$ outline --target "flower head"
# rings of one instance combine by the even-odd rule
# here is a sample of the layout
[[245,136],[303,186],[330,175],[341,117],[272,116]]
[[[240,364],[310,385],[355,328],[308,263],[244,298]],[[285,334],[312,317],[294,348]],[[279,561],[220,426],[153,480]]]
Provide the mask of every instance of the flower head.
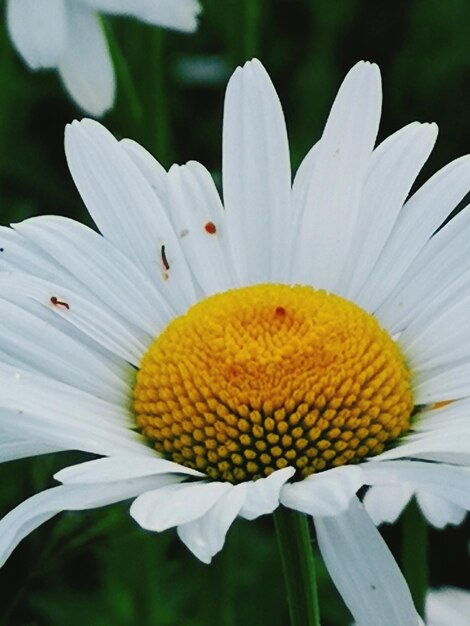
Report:
[[153,25],[190,32],[195,30],[200,7],[197,0],[7,0],[7,23],[13,43],[30,69],[57,69],[66,89],[80,107],[94,116],[100,116],[113,106],[115,91],[115,78],[110,54],[98,12],[116,15],[128,15]]
[[104,457],[64,469],[55,476],[63,485],[32,497],[0,521],[0,553],[4,560],[28,532],[61,510],[91,508],[134,497],[130,513],[142,527],[158,532],[175,526],[182,541],[205,563],[222,549],[226,533],[237,515],[251,520],[282,505],[312,515],[324,561],[357,622],[364,624],[418,624],[418,618],[398,567],[356,495],[361,486],[408,484],[465,510],[470,507],[468,426],[470,350],[467,304],[470,293],[467,247],[470,219],[467,209],[433,235],[470,187],[470,162],[466,156],[441,169],[408,200],[409,190],[436,141],[435,125],[412,123],[374,148],[380,114],[380,76],[376,66],[361,62],[349,72],[334,102],[323,135],[304,160],[291,187],[288,142],[282,110],[269,77],[257,60],[236,71],[228,86],[224,116],[223,181],[224,207],[208,171],[195,161],[166,171],[145,151],[130,140],[117,141],[95,121],[74,122],[66,131],[66,152],[72,176],[101,234],[72,221],[56,217],[34,218],[1,231],[1,365],[0,419],[2,460],[65,449],[85,450]]

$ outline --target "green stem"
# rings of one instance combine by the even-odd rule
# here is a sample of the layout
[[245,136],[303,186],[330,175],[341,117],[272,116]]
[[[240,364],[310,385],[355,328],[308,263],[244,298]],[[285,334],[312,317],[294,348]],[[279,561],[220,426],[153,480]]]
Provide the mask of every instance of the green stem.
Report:
[[302,514],[280,506],[274,514],[274,519],[283,568],[288,602],[291,626],[320,626],[320,620],[314,559],[311,540],[306,516]]
[[151,151],[157,159],[165,165],[171,164],[172,150],[172,141],[170,121],[170,114],[168,100],[168,89],[166,72],[167,68],[167,60],[165,56],[165,32],[161,29],[152,29],[150,33],[149,60],[151,81],[149,79],[149,87],[146,110],[146,127],[149,131],[148,144]]
[[245,35],[243,39],[245,47],[244,52],[245,60],[251,59],[259,54],[260,25],[261,23],[261,0],[245,0]]
[[143,115],[143,110],[136,87],[133,81],[129,65],[125,57],[117,40],[110,22],[105,17],[101,17],[102,24],[105,31],[110,51],[114,62],[118,84],[118,99],[122,94],[124,102],[122,108],[126,110],[126,116],[131,118],[134,132],[140,126]]
[[403,572],[409,586],[416,607],[421,616],[424,616],[424,609],[426,593],[428,588],[428,526],[414,499],[407,507],[402,518],[402,562]]

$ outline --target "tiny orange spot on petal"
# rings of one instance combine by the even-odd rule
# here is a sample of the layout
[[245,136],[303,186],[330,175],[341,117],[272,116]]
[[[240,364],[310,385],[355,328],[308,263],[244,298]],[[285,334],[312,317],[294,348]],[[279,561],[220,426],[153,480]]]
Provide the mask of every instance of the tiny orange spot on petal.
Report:
[[210,221],[205,224],[205,231],[209,234],[215,234],[217,230],[215,224],[211,221]]

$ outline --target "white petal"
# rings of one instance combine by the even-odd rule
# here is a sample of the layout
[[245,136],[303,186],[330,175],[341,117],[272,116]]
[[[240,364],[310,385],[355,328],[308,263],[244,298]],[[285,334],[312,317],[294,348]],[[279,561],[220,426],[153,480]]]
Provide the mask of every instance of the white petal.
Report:
[[[378,312],[379,318],[384,320],[388,328],[394,328],[389,321],[394,309],[398,305],[398,313],[401,314],[407,310],[408,300],[397,297],[392,292],[433,234],[468,191],[470,186],[470,156],[464,156],[450,163],[440,170],[425,183],[405,204],[390,236],[371,274],[356,300],[362,306],[369,310],[376,310],[387,295],[391,294]],[[450,252],[447,246],[446,253]]]
[[172,29],[188,32],[194,32],[198,25],[198,16],[201,10],[201,6],[197,0],[145,0],[143,9],[139,11],[140,18],[149,23]]
[[[216,188],[208,171],[197,162],[190,162],[183,166],[173,166],[168,173],[168,184],[167,188],[170,217],[176,233],[179,235],[181,246],[195,279],[206,296],[233,288],[237,283],[227,242],[226,216]],[[206,225],[213,226],[216,232],[206,231]]]
[[[27,297],[36,302],[78,329],[98,344],[124,361],[138,366],[153,338],[125,322],[104,305],[83,297],[70,289],[27,275],[13,274],[9,275],[0,275],[0,290],[5,298],[15,299],[19,296]],[[3,301],[0,301],[3,308]]]
[[289,217],[291,178],[287,134],[283,113],[278,97],[267,73],[259,61],[254,60],[237,69],[228,84],[225,101],[223,129],[223,187],[224,203],[227,210],[227,233],[242,284],[250,284],[282,279],[285,266],[284,245]]
[[470,429],[459,429],[459,432],[453,432],[448,435],[436,435],[424,437],[409,437],[405,443],[382,454],[381,459],[388,460],[395,459],[410,458],[447,463],[451,463],[457,465],[470,465]]
[[189,483],[166,487],[147,492],[138,497],[131,506],[130,514],[143,528],[158,532],[190,522],[201,517],[214,506],[219,499],[233,487],[228,483],[211,482],[209,483]]
[[61,282],[73,281],[73,279],[69,274],[42,251],[33,244],[11,228],[0,226],[0,246],[1,250],[0,259],[0,271],[15,271],[19,270],[29,274],[50,280],[55,280]]
[[379,461],[375,460],[362,465],[365,478],[364,482],[371,485],[378,485],[382,484],[389,485],[406,483],[418,492],[423,491],[449,501],[462,508],[470,511],[470,468],[454,466],[441,463],[433,463],[407,460],[385,461]]
[[[130,391],[131,373],[127,364],[123,363],[121,367],[116,367],[113,362],[94,352],[54,326],[54,311],[46,311],[49,315],[43,318],[33,315],[20,307],[4,300],[0,300],[0,344],[3,352],[10,354],[21,363],[24,368],[33,370],[74,387],[95,395],[99,398],[105,397],[111,401],[121,401],[129,397]],[[50,293],[45,303],[52,297],[61,297],[61,293]],[[51,302],[50,307],[56,308]]]
[[355,232],[361,194],[365,176],[378,128],[381,105],[381,91],[380,76],[377,66],[361,62],[348,73],[334,102],[319,145],[312,177],[296,239],[297,246],[292,274],[294,282],[305,283],[335,291],[342,272],[347,262],[347,254]]
[[180,538],[196,557],[206,564],[210,563],[213,556],[223,548],[227,531],[239,513],[245,499],[247,483],[234,486],[223,495],[211,509],[200,518],[182,525],[179,525],[177,531]]
[[436,302],[415,319],[402,333],[398,341],[402,348],[403,353],[409,364],[411,369],[418,373],[426,369],[430,369],[457,362],[470,357],[470,318],[468,314],[470,307],[470,289],[462,292],[458,291],[454,294],[454,298],[449,298],[446,306],[445,298],[436,298]]
[[333,581],[357,623],[363,626],[388,626],[397,625],[418,626],[419,622],[407,585],[392,555],[368,515],[358,501],[354,498],[351,502],[349,509],[334,517],[321,517],[315,520],[318,542],[326,566]]
[[470,593],[465,590],[456,588],[446,587],[428,592],[426,599],[426,626],[468,626],[468,621],[470,613]]
[[[433,302],[437,295],[470,268],[470,257],[468,253],[468,241],[470,234],[470,207],[466,207],[431,238],[418,255],[376,314],[381,322],[392,335],[401,331]],[[390,259],[390,265],[387,270],[393,273],[391,268],[398,260],[401,254],[402,246],[394,257]],[[370,304],[360,297],[358,303],[362,306],[366,306],[370,310]],[[457,188],[462,192],[462,181]],[[409,245],[414,245],[413,241],[408,241]],[[435,226],[432,220],[430,226]],[[445,202],[446,207],[450,206]]]
[[[419,417],[414,426],[415,433],[434,433],[437,435],[444,435],[454,427],[460,428],[469,424],[470,408],[470,399],[466,398],[437,408],[430,407],[420,413]],[[439,399],[444,401],[444,398]]]
[[163,166],[145,149],[141,145],[134,141],[129,139],[122,139],[119,143],[146,179],[161,202],[166,201],[166,183],[167,173]]
[[[308,199],[310,183],[317,165],[320,152],[320,141],[313,145],[300,164],[294,178],[291,196],[291,209],[292,213],[291,220],[291,225],[289,228],[289,236],[287,245],[287,249],[297,251],[297,244],[300,233],[300,227],[303,217],[303,212]],[[288,277],[291,280],[290,269],[294,260],[293,258],[288,261],[289,270]]]
[[7,21],[10,34],[15,46],[26,62],[33,69],[56,67],[64,52],[69,34],[67,30],[66,10],[64,0],[19,0],[7,0]]
[[[58,276],[52,281],[76,289],[75,282],[84,286],[80,293],[92,294],[96,302],[103,303],[111,308],[122,317],[143,330],[153,337],[158,331],[163,329],[172,317],[171,309],[156,289],[152,281],[131,262],[125,252],[117,249],[108,241],[90,228],[72,220],[56,216],[42,216],[26,220],[14,226],[15,230],[23,235],[26,245],[33,243],[40,250],[56,261]],[[64,269],[76,279],[72,284],[63,278]]]
[[[90,120],[84,120],[80,123],[76,122],[66,128],[66,154],[71,173],[79,191],[99,230],[119,249],[129,256],[149,277],[176,312],[183,313],[196,300],[194,286],[178,239],[158,197],[147,180],[136,166],[123,147],[103,126]],[[162,249],[165,253],[166,263],[162,257]]]
[[102,11],[108,13],[122,14],[135,15],[139,7],[142,3],[142,0],[125,0],[79,0],[80,2],[89,6],[98,11]]
[[312,475],[299,482],[285,485],[281,493],[281,503],[285,506],[315,516],[331,516],[344,512],[349,506],[352,498],[364,483],[361,468],[356,466],[343,466]]
[[240,512],[240,516],[251,521],[259,516],[271,513],[279,506],[281,492],[285,484],[295,473],[295,469],[291,467],[287,467],[274,472],[267,477],[246,483],[246,497]]
[[420,508],[425,518],[436,528],[441,529],[449,524],[458,525],[462,522],[466,514],[466,510],[442,497],[422,491],[417,492],[417,500]]
[[446,364],[430,370],[425,370],[416,373],[413,382],[413,395],[415,404],[420,405],[424,405],[442,401],[442,399],[451,400],[470,397],[470,360],[456,365]]
[[152,24],[168,28],[189,32],[194,31],[197,27],[197,18],[200,11],[200,6],[197,0],[137,0],[95,0],[82,0],[88,5],[98,10],[113,14],[125,14],[134,16]]
[[437,126],[433,124],[423,124],[413,123],[390,136],[375,149],[371,157],[361,198],[355,236],[348,255],[348,265],[341,276],[339,292],[350,299],[354,298],[374,266],[392,230],[413,183],[430,154],[437,137]]
[[105,36],[98,15],[78,2],[69,2],[67,10],[68,14],[68,38],[65,52],[61,58],[58,69],[63,82],[70,95],[83,110],[94,116],[100,116],[113,106],[115,91],[115,78],[110,54]]
[[60,512],[66,510],[72,511],[96,508],[131,498],[150,488],[167,484],[178,479],[168,476],[160,476],[149,478],[131,480],[118,484],[109,484],[104,488],[100,485],[70,485],[57,487],[35,495],[25,501],[5,516],[0,522],[0,566],[3,564],[20,541],[39,526]]
[[0,429],[14,435],[21,431],[22,437],[66,449],[82,450],[98,454],[136,454],[153,456],[154,452],[146,446],[142,437],[128,428],[133,426],[127,406],[121,407],[109,403],[71,387],[36,374],[0,364]]
[[24,438],[13,432],[4,432],[0,431],[0,463],[12,460],[35,456],[49,453],[62,451],[64,448],[50,443],[34,440]]
[[104,483],[113,482],[154,475],[174,473],[200,477],[205,477],[201,473],[173,462],[156,457],[126,456],[121,455],[94,460],[65,468],[54,475],[55,479],[65,484]]
[[376,487],[372,486],[367,492],[363,501],[364,506],[367,512],[375,524],[378,525],[384,522],[389,523],[394,523],[398,518],[406,506],[413,495],[413,490],[408,484],[385,485],[381,485]]

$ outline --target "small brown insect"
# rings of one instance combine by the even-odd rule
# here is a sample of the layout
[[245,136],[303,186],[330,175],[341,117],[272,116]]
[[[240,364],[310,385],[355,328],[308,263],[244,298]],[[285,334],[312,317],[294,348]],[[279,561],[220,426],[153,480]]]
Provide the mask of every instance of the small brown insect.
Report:
[[165,251],[165,245],[162,245],[161,248],[161,257],[163,266],[166,271],[170,270],[170,266],[167,259]]
[[278,306],[277,308],[276,306],[275,312],[276,316],[280,318],[284,318],[286,314],[286,310],[284,307],[280,306]]
[[50,298],[50,302],[55,306],[63,308],[67,310],[71,309],[70,308],[70,306],[67,302],[59,300],[58,299],[55,295]]
[[206,232],[209,234],[215,234],[217,230],[215,224],[211,221],[210,221],[206,223],[204,227]]

